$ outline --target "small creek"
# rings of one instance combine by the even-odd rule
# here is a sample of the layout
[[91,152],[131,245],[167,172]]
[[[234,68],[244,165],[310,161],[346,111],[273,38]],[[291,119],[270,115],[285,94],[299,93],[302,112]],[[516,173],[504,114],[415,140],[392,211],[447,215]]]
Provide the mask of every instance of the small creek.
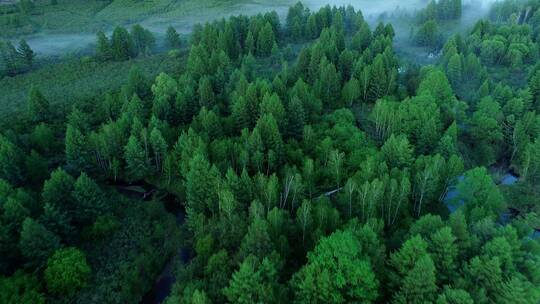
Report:
[[[143,297],[140,304],[161,304],[169,295],[176,280],[174,271],[178,263],[188,263],[191,258],[189,248],[180,247],[176,251],[165,265],[159,275],[154,282],[152,288]],[[118,192],[135,199],[141,199],[145,202],[156,198],[163,203],[167,211],[175,215],[176,223],[179,228],[184,225],[185,219],[185,212],[181,204],[177,202],[174,195],[167,193],[162,193],[152,185],[146,183],[130,184],[118,184],[114,185]]]

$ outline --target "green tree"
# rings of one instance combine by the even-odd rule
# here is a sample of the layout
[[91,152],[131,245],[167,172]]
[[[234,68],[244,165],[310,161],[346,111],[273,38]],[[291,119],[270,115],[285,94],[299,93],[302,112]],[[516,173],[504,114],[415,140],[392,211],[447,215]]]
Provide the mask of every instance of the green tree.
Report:
[[457,266],[458,268],[458,249],[455,243],[456,237],[453,235],[450,227],[445,227],[438,230],[431,235],[431,240],[430,249],[437,272],[439,281],[445,283],[451,283],[455,277]]
[[228,287],[225,288],[223,292],[227,298],[231,303],[247,304],[252,303],[270,303],[279,299],[277,294],[281,292],[278,287],[278,273],[275,265],[270,259],[265,258],[259,263],[255,257],[249,255],[242,263],[237,271],[233,274]]
[[499,189],[495,184],[484,166],[467,171],[464,175],[464,179],[457,184],[458,197],[455,199],[464,201],[463,207],[464,206],[465,215],[469,216],[473,216],[473,219],[479,219],[485,216],[489,216],[495,219],[504,210],[506,205],[503,197]]
[[40,267],[45,264],[46,260],[54,251],[60,247],[60,240],[58,236],[48,230],[41,224],[30,218],[26,218],[23,222],[19,242],[19,248],[22,255],[25,258],[27,265],[34,267]]
[[240,259],[242,259],[252,255],[260,259],[261,259],[267,256],[271,253],[273,249],[273,245],[268,232],[268,222],[262,218],[256,217],[250,225],[246,234],[243,240],[242,240],[238,254]]
[[70,169],[74,171],[79,171],[85,169],[87,166],[88,159],[87,152],[87,143],[85,137],[80,130],[70,124],[69,123],[66,130],[65,141],[65,151],[67,163]]
[[37,152],[35,150],[31,150],[30,154],[26,157],[25,162],[26,174],[31,182],[36,185],[41,183],[47,178],[48,174],[48,160]]
[[111,39],[111,52],[113,60],[120,61],[128,60],[136,55],[136,51],[133,39],[129,32],[125,28],[117,26],[114,30]]
[[45,304],[46,297],[41,291],[40,281],[38,279],[35,275],[24,273],[23,271],[19,270],[9,277],[0,277],[0,301],[1,303],[10,304],[18,304],[22,303],[27,304]]
[[378,54],[375,58],[372,64],[364,69],[366,69],[363,76],[362,74],[363,79],[359,79],[361,83],[364,82],[368,84],[366,89],[367,93],[366,99],[372,102],[390,93],[395,81],[395,76],[393,72],[391,72],[385,64],[385,60],[382,54]]
[[453,85],[456,86],[460,84],[462,77],[463,73],[463,69],[462,65],[461,56],[456,53],[449,59],[447,67],[447,72],[448,78]]
[[33,147],[37,150],[43,153],[48,153],[52,151],[55,146],[55,139],[54,132],[48,124],[44,123],[39,123],[34,129],[30,135],[30,141]]
[[398,168],[405,167],[409,166],[412,162],[414,158],[413,155],[413,147],[409,143],[408,139],[404,135],[395,136],[392,134],[384,144],[381,148],[382,155],[389,166]]
[[84,225],[88,225],[94,222],[98,216],[102,215],[107,209],[105,196],[95,181],[90,178],[84,171],[77,179],[74,185],[73,195],[76,205],[74,217],[75,222]]
[[21,39],[17,48],[17,51],[22,58],[23,62],[29,67],[32,67],[35,56],[34,52],[28,44],[25,39]]
[[52,172],[49,180],[45,181],[42,192],[42,197],[44,204],[51,204],[59,207],[66,210],[72,210],[72,205],[73,199],[72,192],[74,188],[74,178],[61,168],[58,168]]
[[20,55],[13,44],[8,41],[6,42],[0,41],[0,75],[5,76],[5,75],[10,76],[14,76],[24,71],[25,67],[25,63],[22,59]]
[[419,28],[417,34],[416,32],[415,41],[420,46],[430,47],[434,48],[438,46],[440,41],[440,34],[438,29],[437,22],[433,20],[428,20]]
[[101,30],[97,34],[97,42],[95,54],[96,58],[101,61],[106,61],[111,60],[113,55],[112,51],[112,47],[108,38]]
[[152,50],[155,46],[155,39],[153,35],[150,31],[137,24],[132,27],[131,31],[131,35],[133,42],[133,51],[135,55],[146,55],[150,54]]
[[152,107],[152,113],[158,118],[164,120],[168,120],[172,115],[171,110],[173,101],[177,94],[178,88],[178,83],[172,77],[167,74],[162,72],[156,78],[155,83],[151,86],[151,90],[154,96],[154,101]]
[[167,28],[166,35],[166,39],[167,45],[168,47],[173,49],[180,48],[181,46],[181,40],[180,36],[174,27],[170,26]]
[[300,99],[296,96],[291,99],[288,105],[286,114],[287,116],[287,134],[292,137],[296,139],[301,139],[303,132],[304,126],[306,122],[306,115],[304,107]]
[[257,37],[257,52],[260,56],[264,56],[265,57],[270,55],[271,53],[272,48],[275,42],[275,35],[272,27],[270,23],[268,21],[262,28],[259,33]]
[[29,94],[28,105],[28,115],[30,120],[36,123],[43,122],[47,121],[50,117],[51,113],[49,102],[42,94],[38,88],[34,86],[31,86]]
[[500,146],[504,140],[504,136],[502,127],[503,115],[499,103],[488,96],[480,101],[475,112],[473,114],[470,123],[471,123],[470,134],[475,143],[475,156],[480,163],[487,166],[492,164],[498,160],[500,152]]
[[308,253],[308,262],[294,276],[292,282],[295,293],[295,298],[298,303],[349,303],[353,302],[364,303],[372,303],[378,298],[379,283],[373,271],[369,260],[360,243],[350,231],[338,231],[327,237],[322,239],[312,252]]
[[360,84],[358,80],[354,78],[353,78],[347,82],[343,87],[341,95],[342,96],[343,104],[349,107],[350,107],[354,106],[352,105],[358,102],[361,95],[361,93]]
[[155,127],[150,134],[150,143],[152,147],[155,164],[158,172],[163,172],[163,165],[167,152],[168,146],[160,131]]
[[207,210],[213,214],[217,213],[218,208],[217,207],[218,203],[217,190],[220,179],[220,175],[215,166],[211,166],[204,156],[200,154],[196,154],[189,162],[189,170],[186,176],[186,189],[187,207],[198,213],[205,213]]
[[143,146],[139,140],[136,135],[131,135],[124,149],[124,156],[126,163],[126,173],[128,179],[134,181],[142,179],[146,177],[149,172],[149,165],[147,156]]
[[405,241],[398,251],[390,255],[389,264],[392,270],[389,275],[391,288],[399,287],[403,284],[405,276],[409,274],[421,258],[428,255],[427,250],[428,244],[421,236],[417,235]]
[[22,176],[21,168],[20,167],[22,159],[21,158],[21,152],[18,147],[13,144],[6,136],[0,135],[0,178],[8,181],[14,184],[21,182]]
[[44,277],[49,291],[54,294],[67,295],[73,294],[86,285],[91,273],[91,269],[86,260],[84,253],[78,249],[73,247],[70,247],[58,250],[47,260],[47,267],[44,272]]
[[358,30],[354,35],[351,42],[351,48],[359,52],[363,51],[370,45],[372,37],[371,32],[369,26],[366,22],[362,22]]
[[330,109],[334,109],[338,107],[338,102],[340,99],[340,93],[341,87],[339,75],[336,70],[335,66],[325,58],[322,59],[319,67],[320,75],[316,82],[314,86],[316,92],[318,96],[322,101],[325,108]]
[[435,267],[433,261],[429,255],[424,255],[415,263],[413,267],[403,280],[400,290],[394,297],[394,303],[430,303],[434,301],[437,294],[436,275]]
[[443,293],[438,296],[436,303],[439,304],[473,304],[474,302],[469,293],[466,291],[462,289],[455,289],[446,287]]
[[206,107],[210,109],[212,109],[216,102],[216,99],[213,87],[210,78],[205,76],[200,79],[199,84],[198,90],[199,98],[199,103],[201,107]]

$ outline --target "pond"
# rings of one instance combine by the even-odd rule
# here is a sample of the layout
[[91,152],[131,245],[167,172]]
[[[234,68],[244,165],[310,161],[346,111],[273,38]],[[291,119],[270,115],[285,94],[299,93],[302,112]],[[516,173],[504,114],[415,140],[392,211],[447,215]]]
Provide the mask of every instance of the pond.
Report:
[[[443,204],[444,203],[451,214],[455,212],[459,208],[464,205],[465,201],[456,199],[459,197],[459,192],[456,187],[456,183],[450,187],[443,200]],[[511,172],[507,172],[499,178],[498,184],[506,186],[512,185],[519,181],[519,177]],[[510,208],[500,215],[499,221],[498,221],[500,225],[505,225],[510,222],[512,218],[516,216],[515,209]],[[535,229],[529,236],[529,238],[534,239],[540,239],[540,230]],[[466,178],[462,175],[457,178],[457,182],[461,182]]]
[[[455,200],[459,196],[459,192],[456,187],[458,183],[465,179],[465,175],[461,175],[456,178],[457,182],[454,185],[450,186],[448,191],[444,197],[443,202],[451,213],[455,212],[456,210],[464,204],[464,200]],[[512,172],[508,171],[498,180],[498,184],[507,186],[512,185],[519,181],[519,177]],[[505,217],[504,213],[502,216]]]

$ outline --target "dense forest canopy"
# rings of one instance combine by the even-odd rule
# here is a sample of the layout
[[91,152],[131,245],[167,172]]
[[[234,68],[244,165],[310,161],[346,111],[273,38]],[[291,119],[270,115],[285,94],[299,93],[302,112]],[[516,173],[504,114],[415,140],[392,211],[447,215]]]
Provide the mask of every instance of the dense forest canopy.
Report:
[[[0,303],[466,303],[540,303],[540,0],[494,2],[486,16],[462,32],[453,30],[471,4],[456,0],[427,1],[422,9],[393,17],[383,16],[373,26],[361,11],[351,6],[326,6],[313,10],[299,2],[290,7],[282,18],[275,10],[249,16],[240,15],[196,25],[188,36],[169,25],[161,36],[140,25],[116,26],[110,31],[97,31],[91,56],[36,62],[38,55],[24,39],[1,41],[0,54],[0,104],[11,106],[0,121]],[[0,7],[0,21],[19,31],[40,9],[60,9],[64,1],[26,1]],[[429,54],[432,64],[418,64],[417,58],[400,55],[400,47],[411,47]],[[395,41],[408,31],[407,46]],[[406,30],[393,25],[392,19],[408,24]]]

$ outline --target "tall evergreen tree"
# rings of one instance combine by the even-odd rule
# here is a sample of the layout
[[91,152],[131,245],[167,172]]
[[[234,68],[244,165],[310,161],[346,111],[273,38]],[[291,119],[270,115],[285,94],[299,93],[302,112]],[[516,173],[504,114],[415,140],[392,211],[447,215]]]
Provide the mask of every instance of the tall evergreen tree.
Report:
[[181,46],[181,40],[180,36],[174,27],[170,26],[167,29],[166,36],[167,47],[174,49],[182,47]]

